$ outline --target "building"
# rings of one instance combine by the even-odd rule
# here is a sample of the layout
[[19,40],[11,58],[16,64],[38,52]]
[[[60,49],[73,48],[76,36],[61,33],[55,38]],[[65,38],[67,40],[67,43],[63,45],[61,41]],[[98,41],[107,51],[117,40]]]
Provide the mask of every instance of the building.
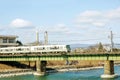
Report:
[[11,36],[7,35],[9,36],[4,35],[0,35],[0,47],[6,47],[13,46],[17,46],[18,44],[16,42],[17,37],[18,39],[18,36],[9,35]]

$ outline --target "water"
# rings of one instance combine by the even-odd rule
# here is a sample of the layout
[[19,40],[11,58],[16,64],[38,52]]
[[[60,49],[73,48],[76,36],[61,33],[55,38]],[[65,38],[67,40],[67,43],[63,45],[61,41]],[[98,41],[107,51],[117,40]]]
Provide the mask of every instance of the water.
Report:
[[[81,71],[72,71],[68,72],[56,73],[52,73],[45,76],[39,77],[33,75],[29,75],[17,76],[5,78],[0,78],[0,80],[120,80],[120,77],[113,79],[101,79],[100,76],[101,75],[103,74],[103,69],[95,69],[97,70],[93,70]],[[120,75],[120,66],[115,66],[115,73],[119,75]]]

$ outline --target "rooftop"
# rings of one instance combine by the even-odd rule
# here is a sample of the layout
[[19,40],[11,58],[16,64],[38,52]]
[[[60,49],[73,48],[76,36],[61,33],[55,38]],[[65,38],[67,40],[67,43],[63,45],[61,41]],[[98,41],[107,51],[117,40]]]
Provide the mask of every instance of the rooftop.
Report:
[[18,38],[18,36],[14,35],[0,35],[0,38]]

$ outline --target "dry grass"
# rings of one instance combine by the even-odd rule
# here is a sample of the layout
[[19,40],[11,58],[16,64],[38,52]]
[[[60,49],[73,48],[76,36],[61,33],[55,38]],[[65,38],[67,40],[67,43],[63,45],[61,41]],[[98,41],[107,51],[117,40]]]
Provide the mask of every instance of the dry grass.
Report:
[[[102,66],[103,66],[104,61],[69,61],[69,66],[73,66],[77,68],[89,67]],[[48,61],[47,64],[47,66],[57,66],[61,67],[62,66],[66,66],[66,61]]]
[[[69,61],[69,66],[73,66],[77,68],[80,68],[80,67],[92,67],[92,66],[100,66],[103,65],[103,61]],[[2,63],[0,64],[0,70],[4,70],[4,69],[17,69],[22,67],[17,67],[23,65],[29,66],[30,65],[31,68],[35,67],[35,61],[29,63],[29,62],[20,62],[20,64],[18,64],[18,66],[11,66],[11,65],[4,64]],[[47,66],[55,67],[55,66],[62,67],[62,66],[68,66],[68,65],[66,65],[66,61],[47,61]],[[24,68],[28,68],[28,67],[24,67]],[[22,64],[20,65],[20,64]]]
[[4,64],[0,64],[0,70],[12,69],[16,69],[18,68],[14,67]]

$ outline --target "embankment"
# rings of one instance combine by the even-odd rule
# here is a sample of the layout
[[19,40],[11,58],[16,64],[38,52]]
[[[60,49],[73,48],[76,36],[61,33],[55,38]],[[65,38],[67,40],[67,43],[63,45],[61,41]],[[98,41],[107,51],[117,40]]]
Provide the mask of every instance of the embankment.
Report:
[[20,69],[8,70],[9,69],[2,71],[1,69],[0,74],[0,79],[2,77],[6,77],[17,76],[22,75],[33,74],[33,71],[30,69]]

